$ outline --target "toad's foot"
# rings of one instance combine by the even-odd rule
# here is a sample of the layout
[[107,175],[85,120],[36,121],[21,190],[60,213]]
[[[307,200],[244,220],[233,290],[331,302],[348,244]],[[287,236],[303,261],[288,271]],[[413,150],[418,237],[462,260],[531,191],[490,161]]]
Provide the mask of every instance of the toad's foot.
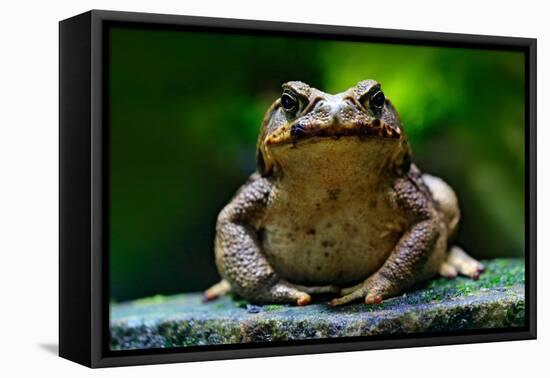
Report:
[[303,290],[305,287],[294,285],[283,280],[280,280],[266,292],[260,293],[257,294],[257,302],[262,303],[289,303],[301,306],[309,305],[311,302],[311,296],[307,292]]
[[377,272],[365,281],[357,285],[343,289],[340,292],[341,297],[333,299],[329,303],[330,306],[337,306],[349,303],[364,298],[365,304],[375,304],[380,303],[383,299],[391,297],[395,295],[393,288],[389,280],[388,280]]
[[203,301],[208,301],[213,300],[228,293],[231,289],[229,282],[224,279],[212,286],[208,289],[204,291],[203,296]]
[[471,278],[472,279],[477,280],[481,274],[485,269],[481,263],[470,256],[458,246],[453,246],[448,253],[447,259],[442,264],[439,270],[440,275],[447,278],[453,278],[460,274]]
[[340,292],[340,289],[332,285],[322,286],[305,286],[293,284],[283,280],[280,280],[272,287],[266,290],[258,289],[255,294],[255,298],[250,299],[251,302],[266,303],[286,303],[301,306],[309,305],[311,302],[311,295],[319,294],[336,293]]
[[[308,294],[313,294],[332,293],[339,292],[339,289],[333,286],[314,286],[312,287],[296,285],[291,284],[285,281],[279,281],[265,292],[258,295],[258,303],[293,303],[300,306],[311,304],[311,296]],[[218,298],[230,292],[231,290],[231,285],[227,280],[223,279],[203,292],[203,301],[210,301]]]

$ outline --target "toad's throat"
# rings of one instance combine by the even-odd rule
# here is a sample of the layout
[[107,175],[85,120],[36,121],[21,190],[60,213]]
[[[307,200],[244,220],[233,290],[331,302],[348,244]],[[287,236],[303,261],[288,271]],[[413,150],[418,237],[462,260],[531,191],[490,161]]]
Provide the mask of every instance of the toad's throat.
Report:
[[341,186],[350,187],[359,184],[363,186],[367,180],[369,185],[377,182],[386,176],[385,172],[397,145],[390,140],[378,138],[370,139],[372,143],[363,141],[356,137],[343,137],[336,141],[327,138],[313,137],[295,144],[282,144],[268,150],[269,155],[274,163],[277,171],[283,172],[282,181],[296,184],[299,187],[309,186],[313,188],[325,188],[335,186]]

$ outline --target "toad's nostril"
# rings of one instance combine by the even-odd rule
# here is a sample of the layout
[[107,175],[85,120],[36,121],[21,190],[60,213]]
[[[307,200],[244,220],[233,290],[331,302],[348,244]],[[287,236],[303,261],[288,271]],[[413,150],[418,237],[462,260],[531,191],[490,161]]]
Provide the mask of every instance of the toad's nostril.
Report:
[[326,108],[327,104],[327,101],[324,99],[317,99],[314,104],[314,108],[318,109],[325,108]]

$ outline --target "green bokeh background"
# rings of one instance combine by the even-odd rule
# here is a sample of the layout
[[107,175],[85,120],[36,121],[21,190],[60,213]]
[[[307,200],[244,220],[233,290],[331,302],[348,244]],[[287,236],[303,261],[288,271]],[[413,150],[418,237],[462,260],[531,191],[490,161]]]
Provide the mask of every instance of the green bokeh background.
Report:
[[255,168],[255,141],[265,111],[280,94],[281,83],[291,80],[300,80],[327,92],[340,92],[367,78],[377,79],[398,110],[412,144],[416,163],[424,171],[440,176],[453,186],[459,196],[463,219],[457,242],[477,258],[522,256],[524,247],[524,55],[520,52],[398,45],[289,38],[113,28],[110,35],[110,279],[112,300],[117,301],[150,295],[202,290],[218,279],[212,255],[216,215]]

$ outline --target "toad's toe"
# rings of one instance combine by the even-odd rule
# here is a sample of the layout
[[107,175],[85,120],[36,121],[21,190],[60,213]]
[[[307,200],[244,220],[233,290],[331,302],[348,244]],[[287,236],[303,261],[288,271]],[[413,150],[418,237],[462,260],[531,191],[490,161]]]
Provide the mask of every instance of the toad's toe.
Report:
[[355,301],[364,297],[365,297],[366,293],[366,289],[362,283],[360,287],[360,288],[356,289],[356,290],[349,293],[338,298],[336,298],[332,300],[327,304],[330,306],[338,306],[346,304]]
[[457,246],[453,246],[450,250],[445,264],[447,264],[452,267],[460,274],[471,278],[477,280],[484,271],[485,269],[484,265],[475,259],[470,256],[463,250]]

